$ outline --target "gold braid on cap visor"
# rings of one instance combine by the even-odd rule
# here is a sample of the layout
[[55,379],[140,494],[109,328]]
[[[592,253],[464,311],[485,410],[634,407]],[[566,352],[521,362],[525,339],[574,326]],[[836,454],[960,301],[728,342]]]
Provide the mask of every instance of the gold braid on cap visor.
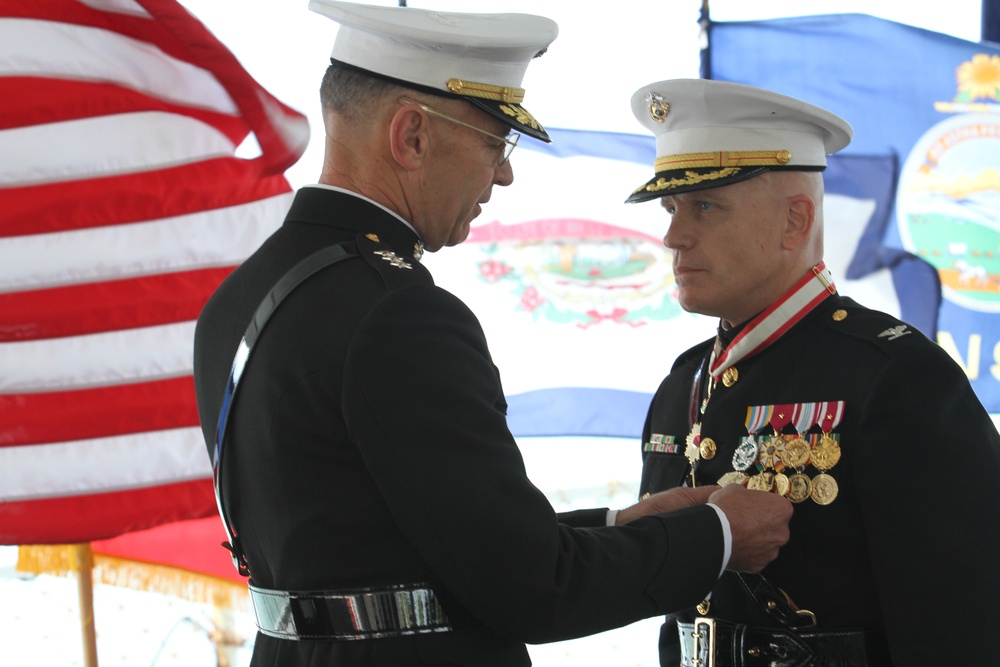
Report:
[[693,185],[704,182],[726,178],[739,174],[742,170],[737,167],[729,167],[717,171],[704,174],[690,171],[685,172],[685,178],[674,178],[669,181],[661,177],[654,182],[649,183],[639,187],[632,193],[635,194],[644,191],[653,193],[661,191],[665,189],[675,189],[682,186]]
[[511,117],[519,124],[544,131],[542,127],[532,115],[519,104],[524,100],[525,90],[521,88],[466,81],[452,77],[446,84],[450,92],[459,95],[507,103],[499,105],[499,110],[506,115]]
[[792,159],[792,154],[786,150],[770,151],[724,151],[670,155],[656,158],[654,165],[656,173],[695,168],[767,166],[779,166],[786,165]]
[[519,104],[524,100],[525,90],[521,88],[495,85],[486,83],[466,81],[452,77],[446,84],[449,91],[455,94],[509,103]]

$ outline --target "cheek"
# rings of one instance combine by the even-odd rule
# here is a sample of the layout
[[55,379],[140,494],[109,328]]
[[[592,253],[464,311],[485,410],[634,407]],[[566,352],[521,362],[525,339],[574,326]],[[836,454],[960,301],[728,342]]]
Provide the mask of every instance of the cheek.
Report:
[[460,244],[466,240],[470,232],[470,221],[465,222],[461,222],[451,229],[451,233],[446,244],[448,247]]

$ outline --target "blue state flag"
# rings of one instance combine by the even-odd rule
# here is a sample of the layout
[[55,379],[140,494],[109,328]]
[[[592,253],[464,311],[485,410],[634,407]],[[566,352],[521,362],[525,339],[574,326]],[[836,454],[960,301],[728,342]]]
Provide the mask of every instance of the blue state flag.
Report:
[[[864,234],[849,268],[855,277],[874,267],[887,266],[893,270],[903,318],[935,337],[965,369],[980,399],[992,413],[1000,412],[1000,233],[1000,44],[973,42],[864,15],[842,14],[759,21],[709,23],[709,48],[703,59],[704,77],[759,86],[799,98],[837,113],[852,123],[855,133],[851,146],[832,158],[828,173],[860,168],[859,161],[874,155],[895,162],[894,186],[881,206],[887,213],[882,229],[875,225]],[[936,324],[920,319],[937,310]],[[921,264],[931,266],[935,275],[928,277]],[[940,297],[932,285],[936,279],[940,284]]]

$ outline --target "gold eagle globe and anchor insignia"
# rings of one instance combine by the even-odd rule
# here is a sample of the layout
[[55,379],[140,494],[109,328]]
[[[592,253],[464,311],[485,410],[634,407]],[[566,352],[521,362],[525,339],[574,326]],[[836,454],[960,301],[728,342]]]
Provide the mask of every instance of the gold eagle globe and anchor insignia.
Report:
[[663,97],[655,92],[649,92],[645,99],[651,118],[656,122],[663,123],[669,113],[670,107],[669,103],[664,102]]

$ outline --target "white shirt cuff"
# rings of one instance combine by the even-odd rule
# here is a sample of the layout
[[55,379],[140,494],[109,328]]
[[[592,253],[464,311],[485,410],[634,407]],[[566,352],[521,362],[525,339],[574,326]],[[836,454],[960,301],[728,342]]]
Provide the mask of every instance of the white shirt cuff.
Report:
[[[714,509],[719,518],[723,535],[724,545],[724,550],[720,575],[725,571],[731,556],[732,542],[731,526],[723,510],[713,503],[705,503]],[[608,510],[606,516],[606,526],[615,526],[617,517],[619,510]]]
[[732,541],[731,527],[727,517],[721,508],[712,503],[705,503],[715,510],[719,518],[722,529],[724,541],[724,550],[721,570],[720,571],[720,576],[725,570],[731,557]]

